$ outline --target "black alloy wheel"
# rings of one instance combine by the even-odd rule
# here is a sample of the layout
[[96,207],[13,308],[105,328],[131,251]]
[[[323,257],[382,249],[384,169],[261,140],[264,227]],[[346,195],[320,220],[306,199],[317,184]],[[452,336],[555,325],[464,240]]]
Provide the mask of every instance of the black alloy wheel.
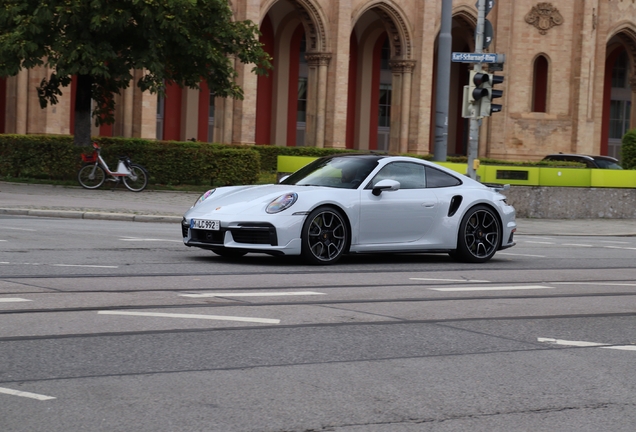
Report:
[[312,212],[306,220],[302,230],[302,255],[310,264],[332,264],[339,260],[346,250],[349,240],[349,230],[343,214],[338,209],[327,207],[320,207]]
[[495,211],[488,207],[483,205],[479,205],[470,209],[463,218],[459,229],[457,250],[452,252],[451,256],[455,255],[461,261],[476,263],[484,263],[491,259],[499,248],[502,234],[499,219]]

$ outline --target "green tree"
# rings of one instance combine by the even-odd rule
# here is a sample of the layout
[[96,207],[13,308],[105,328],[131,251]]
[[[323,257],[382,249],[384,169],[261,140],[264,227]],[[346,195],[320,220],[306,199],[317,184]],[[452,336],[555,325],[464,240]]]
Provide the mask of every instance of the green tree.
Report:
[[[144,76],[135,83],[143,90],[163,94],[166,82],[175,83],[183,87],[197,88],[201,80],[205,80],[213,93],[218,96],[242,99],[243,91],[235,82],[234,58],[245,64],[255,64],[253,72],[264,75],[271,67],[270,58],[258,41],[259,31],[252,21],[234,21],[228,0],[3,0],[0,11],[0,76],[14,76],[23,68],[32,68],[40,65],[50,67],[54,72],[40,83],[37,89],[41,106],[56,104],[61,93],[71,82],[73,76],[77,76],[77,87],[75,103],[75,145],[90,146],[91,115],[97,124],[113,122],[114,95],[129,86],[133,77],[133,70],[144,70]],[[91,114],[91,100],[96,102]]]

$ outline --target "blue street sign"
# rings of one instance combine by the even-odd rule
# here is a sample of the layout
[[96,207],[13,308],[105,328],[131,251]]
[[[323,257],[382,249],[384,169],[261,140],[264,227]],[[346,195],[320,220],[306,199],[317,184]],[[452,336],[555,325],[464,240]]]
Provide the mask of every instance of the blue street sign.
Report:
[[487,53],[464,53],[452,52],[452,62],[473,63],[505,63],[505,54]]

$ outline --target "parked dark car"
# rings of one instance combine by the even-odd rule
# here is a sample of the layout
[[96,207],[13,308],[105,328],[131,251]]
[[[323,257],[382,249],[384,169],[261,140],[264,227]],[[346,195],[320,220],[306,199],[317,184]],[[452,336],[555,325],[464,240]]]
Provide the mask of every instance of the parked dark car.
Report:
[[584,163],[588,168],[607,169],[623,169],[618,163],[619,161],[615,158],[608,156],[595,156],[575,154],[566,154],[561,153],[548,155],[542,160],[547,161],[563,161]]

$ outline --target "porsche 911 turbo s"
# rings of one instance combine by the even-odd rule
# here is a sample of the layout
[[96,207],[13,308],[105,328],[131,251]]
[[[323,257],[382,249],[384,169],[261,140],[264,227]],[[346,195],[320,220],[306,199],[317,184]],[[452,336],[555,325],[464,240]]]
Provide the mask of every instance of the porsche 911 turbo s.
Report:
[[251,252],[279,255],[300,255],[311,264],[334,264],[345,254],[388,253],[447,253],[459,261],[481,263],[490,260],[498,250],[513,247],[516,228],[515,211],[498,187],[488,186],[434,163],[410,157],[369,154],[340,154],[317,159],[276,184],[218,187],[203,194],[185,214],[182,223],[184,245],[210,250],[220,256],[237,258]]

